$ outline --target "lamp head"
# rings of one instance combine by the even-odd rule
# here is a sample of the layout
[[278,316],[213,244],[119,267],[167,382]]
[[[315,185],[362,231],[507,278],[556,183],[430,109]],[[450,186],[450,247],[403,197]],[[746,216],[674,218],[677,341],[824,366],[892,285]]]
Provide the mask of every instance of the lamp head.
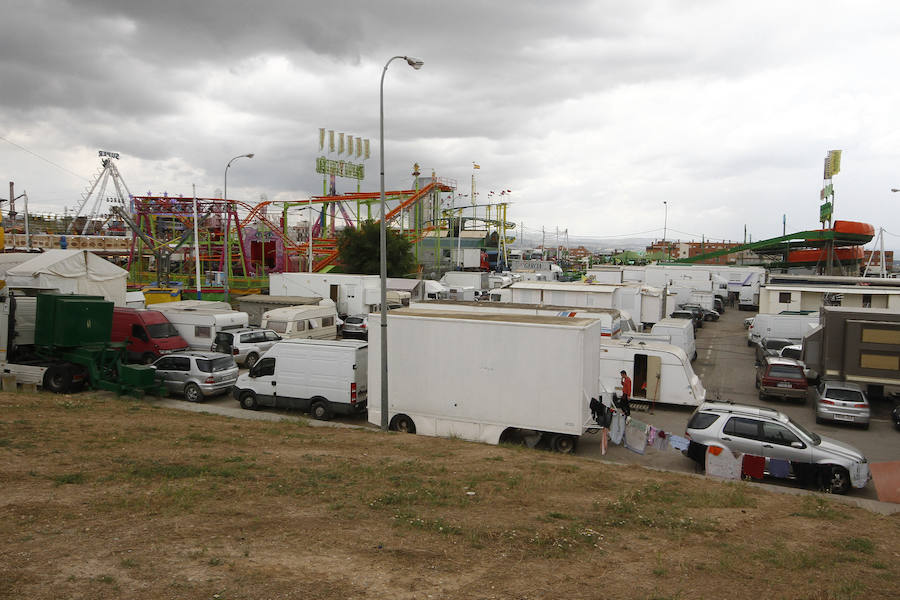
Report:
[[404,57],[408,64],[415,69],[418,70],[422,67],[424,63],[422,60],[411,57]]
[[249,153],[244,155],[245,157],[253,159],[252,158],[255,156],[254,153]]

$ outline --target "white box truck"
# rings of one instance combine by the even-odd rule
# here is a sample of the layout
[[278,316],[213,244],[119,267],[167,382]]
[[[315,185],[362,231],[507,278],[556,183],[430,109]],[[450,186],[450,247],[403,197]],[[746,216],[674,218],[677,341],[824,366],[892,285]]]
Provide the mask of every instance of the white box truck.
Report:
[[188,344],[190,349],[197,350],[209,351],[218,332],[227,330],[244,328],[248,326],[248,313],[222,308],[173,308],[170,303],[159,303],[153,305],[155,310],[161,312],[178,331],[181,336]]
[[[389,398],[387,421],[391,429],[441,437],[455,437],[494,444],[525,434],[538,435],[556,451],[571,452],[591,421],[590,398],[599,398],[599,355],[601,347],[601,322],[592,319],[500,314],[469,314],[409,309],[392,310],[388,315]],[[369,373],[369,422],[381,423],[381,352],[372,352]],[[369,315],[370,345],[379,349],[381,341],[380,313]],[[543,359],[534,361],[537,350]]]
[[293,295],[308,296],[315,295],[331,300],[335,303],[338,314],[342,316],[368,313],[377,310],[380,304],[381,285],[379,275],[316,273],[301,272],[303,273],[270,273],[269,278],[269,291],[272,296],[286,296]]
[[326,420],[337,414],[346,415],[357,414],[365,410],[367,399],[367,373],[368,345],[366,341],[297,339],[281,341],[270,348],[248,372],[240,375],[231,392],[244,409],[252,410],[261,406],[298,409],[309,412],[315,419]]
[[697,355],[693,324],[691,320],[667,318],[661,320],[652,327],[650,333],[654,335],[666,336],[670,338],[670,344],[680,347],[692,361],[697,359]]

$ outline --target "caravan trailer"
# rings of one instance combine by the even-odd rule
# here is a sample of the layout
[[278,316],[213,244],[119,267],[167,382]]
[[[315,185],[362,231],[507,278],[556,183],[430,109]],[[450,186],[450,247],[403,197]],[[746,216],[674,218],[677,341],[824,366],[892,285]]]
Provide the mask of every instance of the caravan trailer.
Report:
[[620,371],[625,370],[632,379],[632,400],[645,401],[653,403],[692,406],[698,406],[705,400],[706,392],[698,376],[694,373],[688,356],[678,347],[660,342],[617,339],[602,342],[600,357],[600,380],[602,391],[610,393],[621,393]]
[[337,328],[336,324],[337,314],[334,306],[299,305],[280,308],[267,311],[263,314],[261,327],[273,330],[288,339],[335,339],[337,335]]
[[248,317],[247,313],[232,310],[220,309],[186,308],[171,308],[171,303],[162,303],[154,305],[156,310],[164,314],[171,324],[175,326],[181,336],[187,343],[190,349],[208,351],[212,345],[217,333],[221,331],[248,327]]

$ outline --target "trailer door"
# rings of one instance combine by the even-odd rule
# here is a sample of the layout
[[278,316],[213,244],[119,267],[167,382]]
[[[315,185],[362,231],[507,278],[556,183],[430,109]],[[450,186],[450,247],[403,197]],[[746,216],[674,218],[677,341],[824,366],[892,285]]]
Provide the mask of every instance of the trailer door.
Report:
[[636,398],[644,398],[649,401],[654,401],[658,399],[660,387],[661,357],[644,354],[636,353],[633,359],[633,387],[632,396]]

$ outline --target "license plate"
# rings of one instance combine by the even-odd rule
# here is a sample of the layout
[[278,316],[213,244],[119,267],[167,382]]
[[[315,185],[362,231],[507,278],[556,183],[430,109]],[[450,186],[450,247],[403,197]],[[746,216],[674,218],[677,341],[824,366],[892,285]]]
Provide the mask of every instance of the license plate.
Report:
[[848,415],[836,414],[834,416],[835,420],[849,421],[853,421],[854,417]]
[[792,386],[792,384],[788,382],[778,382],[777,385],[777,387],[782,388],[791,388]]

